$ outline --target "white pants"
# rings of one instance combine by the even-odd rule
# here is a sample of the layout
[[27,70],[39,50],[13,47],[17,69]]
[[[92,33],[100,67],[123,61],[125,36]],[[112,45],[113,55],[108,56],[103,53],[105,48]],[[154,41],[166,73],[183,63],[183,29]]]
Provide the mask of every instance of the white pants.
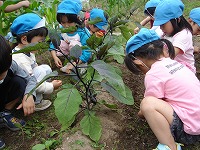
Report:
[[[36,90],[36,99],[35,103],[37,104],[40,103],[43,98],[43,94],[51,94],[53,92],[54,88],[52,83],[50,82],[45,81],[45,82],[42,83]],[[49,65],[43,64],[41,65],[40,65],[36,67],[33,69],[33,73],[37,80],[37,83],[39,83],[44,77],[52,72],[52,70]]]

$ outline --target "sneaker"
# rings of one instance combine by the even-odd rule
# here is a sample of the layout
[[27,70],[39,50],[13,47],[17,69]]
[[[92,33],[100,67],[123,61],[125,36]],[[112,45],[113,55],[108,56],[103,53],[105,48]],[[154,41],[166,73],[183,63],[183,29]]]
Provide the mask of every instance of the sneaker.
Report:
[[3,140],[1,138],[0,141],[0,149],[3,149],[5,146],[5,144]]
[[49,106],[53,103],[49,100],[42,100],[40,103],[35,105],[35,111],[41,111],[47,109],[49,107],[51,107]]
[[[79,74],[82,75],[86,72],[87,68],[87,63],[83,64],[78,65],[79,69],[78,70]],[[66,73],[66,70],[68,66],[70,63],[66,63],[68,64],[64,66],[65,67],[60,68],[60,72],[61,71],[65,73]],[[74,67],[73,70],[75,71]]]
[[17,118],[12,115],[10,111],[6,110],[7,111],[0,112],[0,117],[1,115],[0,120],[0,124],[1,124],[0,126],[2,127],[6,127],[13,131],[17,131],[21,129],[21,127],[24,127],[26,123],[25,121]]
[[3,149],[5,146],[5,144],[3,140],[1,138],[0,141],[0,149]]
[[[159,143],[156,149],[152,149],[155,150],[171,150],[168,146],[163,144]],[[177,147],[176,150],[181,150],[181,146],[183,146],[183,144],[177,143],[176,142]]]

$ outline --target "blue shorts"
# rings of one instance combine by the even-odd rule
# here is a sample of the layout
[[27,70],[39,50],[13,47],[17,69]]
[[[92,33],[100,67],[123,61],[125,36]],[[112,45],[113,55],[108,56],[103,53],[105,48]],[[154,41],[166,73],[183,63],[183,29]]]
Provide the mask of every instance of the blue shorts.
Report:
[[175,141],[179,143],[186,144],[184,145],[194,144],[196,142],[200,141],[200,135],[191,135],[185,132],[184,130],[183,123],[176,113],[175,111],[173,115],[174,118],[172,123],[170,127],[170,129]]

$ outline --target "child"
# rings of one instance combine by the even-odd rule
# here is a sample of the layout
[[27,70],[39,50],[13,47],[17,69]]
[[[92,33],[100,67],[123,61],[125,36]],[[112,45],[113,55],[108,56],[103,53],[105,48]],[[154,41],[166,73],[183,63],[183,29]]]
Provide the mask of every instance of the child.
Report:
[[[29,8],[30,2],[27,0],[23,0],[25,1],[21,1],[15,4],[9,5],[4,9],[4,13],[5,11],[6,13],[14,11],[23,7],[27,8],[28,6]],[[3,4],[3,1],[0,1],[0,6],[4,5]]]
[[125,58],[125,63],[129,70],[136,74],[139,70],[140,71],[145,74],[145,81],[144,79],[145,88],[144,99],[141,101],[139,115],[140,117],[144,117],[147,121],[151,129],[157,138],[160,143],[157,148],[159,150],[181,150],[181,144],[175,142],[179,142],[185,144],[192,144],[200,140],[200,94],[200,82],[192,71],[182,64],[166,56],[169,49],[173,49],[173,46],[163,42],[163,39],[159,39],[158,35],[152,30],[145,29],[141,29],[140,32],[128,40],[126,47],[127,54]]
[[[83,23],[79,20],[78,15],[79,14],[82,7],[75,1],[64,0],[58,5],[57,16],[57,21],[61,24],[63,28],[67,28],[73,26],[77,26],[77,30],[74,32],[66,33],[62,33],[61,36],[61,41],[62,39],[64,44],[64,42],[66,42],[65,45],[67,44],[72,47],[76,45],[77,44],[80,46],[86,46],[86,41],[89,37],[90,35],[89,31],[85,28],[78,27],[77,25],[81,25]],[[61,60],[59,59],[57,55],[54,47],[52,43],[51,43],[50,47],[50,51],[56,65],[62,71],[69,74],[74,67],[71,63],[69,63],[65,66],[63,67]],[[78,62],[73,62],[74,65],[82,64],[83,63],[87,63],[91,56],[91,51],[90,53],[87,49],[83,49],[85,50],[82,50],[82,54],[79,58]],[[65,54],[69,53],[70,49],[70,47],[68,50],[66,45],[66,51],[69,51]],[[61,47],[62,45],[62,41],[61,42]]]
[[193,35],[200,35],[200,7],[196,8],[195,8],[190,11],[188,22],[190,23],[193,29]]
[[196,73],[196,69],[194,65],[195,59],[194,61],[194,56],[193,54],[194,50],[192,38],[192,28],[191,26],[182,15],[183,13],[184,5],[181,0],[175,0],[177,1],[171,0],[164,0],[160,2],[156,8],[154,17],[155,15],[154,25],[159,26],[165,35],[164,38],[171,38],[170,40],[172,43],[174,47],[175,51],[175,60],[185,65],[195,73]]
[[[196,8],[195,8],[190,11],[189,17],[188,21],[192,27],[193,31],[193,35],[200,35],[200,7]],[[194,52],[198,52],[196,53],[200,52],[199,47],[195,46],[194,47]]]
[[[161,1],[162,0],[149,0],[145,5],[145,7],[144,14],[148,16],[144,19],[144,20],[139,23],[143,26],[145,26],[149,21],[150,23],[150,28],[157,31],[160,36],[162,33],[160,30],[159,26],[153,26],[154,18],[154,13],[157,6]],[[134,29],[134,33],[137,34],[139,30],[138,26],[137,28]]]
[[[15,19],[12,24],[10,28],[12,33],[15,38],[16,36],[17,45],[13,50],[13,52],[17,51],[29,45],[30,44],[32,44],[44,41],[46,36],[47,36],[48,32],[47,28],[45,26],[45,19],[42,19],[37,15],[33,13],[28,13],[20,16]],[[49,65],[43,64],[38,66],[36,62],[34,51],[29,53],[23,53],[15,54],[14,53],[13,58],[17,63],[19,65],[27,72],[31,75],[35,76],[37,80],[37,82],[40,82],[46,75],[51,73],[52,71]],[[62,84],[62,80],[54,80],[51,82],[44,82],[37,88],[36,92],[35,111],[38,111],[43,110],[47,108],[51,105],[51,101],[47,100],[43,100],[43,94],[51,94],[54,90],[59,88]]]
[[[25,116],[29,115],[33,113],[35,108],[34,100],[35,96],[35,92],[27,98],[28,93],[36,86],[36,80],[34,76],[31,76],[20,67],[19,67],[15,61],[12,61],[12,57],[11,53],[12,53],[10,45],[7,43],[3,36],[0,35],[0,127],[6,127],[13,131],[16,131],[21,129],[16,126],[16,123],[21,125],[22,127],[25,125],[25,121],[17,118],[12,115],[11,111],[19,101],[23,98],[21,103],[17,108],[17,110],[23,108],[24,114]],[[0,141],[1,147],[2,149],[5,145],[4,141]]]
[[95,34],[97,37],[101,37],[104,36],[106,31],[105,31],[107,28],[108,24],[107,19],[108,21],[108,16],[102,9],[94,8],[93,8],[90,13],[90,17],[89,21],[91,21],[97,18],[100,18],[102,21],[95,24],[89,24],[89,27],[91,34]]

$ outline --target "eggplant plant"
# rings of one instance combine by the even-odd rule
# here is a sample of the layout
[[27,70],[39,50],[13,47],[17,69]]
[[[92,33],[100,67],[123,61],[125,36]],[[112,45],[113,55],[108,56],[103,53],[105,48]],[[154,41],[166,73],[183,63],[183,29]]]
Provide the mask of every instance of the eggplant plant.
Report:
[[[114,61],[118,63],[123,63],[124,55],[124,46],[126,42],[132,35],[132,31],[128,27],[127,23],[129,22],[129,19],[135,9],[131,9],[128,15],[117,14],[112,16],[108,19],[108,27],[105,36],[101,37],[96,37],[96,35],[92,35],[87,41],[87,47],[83,46],[81,47],[77,45],[72,48],[69,55],[62,55],[66,60],[66,62],[71,63],[74,67],[70,74],[58,74],[58,72],[54,72],[43,79],[29,94],[35,90],[40,84],[49,78],[59,76],[63,76],[69,78],[68,82],[64,83],[61,90],[57,94],[55,101],[54,99],[55,114],[62,126],[63,131],[64,130],[71,127],[75,124],[80,123],[81,130],[85,135],[89,136],[92,141],[99,142],[102,132],[102,128],[100,120],[96,114],[95,106],[100,105],[104,105],[111,108],[114,106],[109,104],[105,101],[98,99],[98,95],[102,94],[103,92],[107,92],[111,95],[118,101],[124,104],[129,105],[133,105],[134,101],[131,90],[124,84],[121,71],[117,66],[110,63]],[[59,34],[69,32],[76,30],[76,28],[59,29],[59,26],[52,26],[49,29],[49,39],[53,44],[56,51],[62,52],[59,48],[60,42],[60,38]],[[92,54],[90,61],[85,65],[74,65],[73,61],[78,62],[81,55],[83,49],[88,49]],[[17,52],[29,52],[35,49],[41,50],[42,49],[47,49],[47,43],[37,43],[39,44],[29,46]],[[88,23],[93,24],[102,21],[98,18]],[[75,122],[80,113],[82,113],[82,117],[79,122]],[[117,30],[122,35],[117,36],[112,33]]]
[[[81,47],[77,45],[72,48],[69,55],[62,55],[66,58],[67,62],[71,63],[74,67],[70,75],[72,80],[68,83],[64,84],[61,90],[57,93],[57,97],[54,102],[55,109],[55,113],[59,121],[62,125],[63,129],[69,128],[76,120],[79,113],[83,113],[84,115],[80,121],[80,125],[81,129],[84,134],[89,136],[93,141],[98,142],[101,136],[102,127],[99,119],[95,112],[94,106],[101,104],[108,106],[106,102],[103,103],[99,100],[97,95],[103,92],[109,92],[115,99],[124,104],[133,105],[134,103],[132,92],[124,83],[122,78],[120,69],[115,66],[110,64],[109,62],[115,60],[119,63],[123,63],[124,52],[124,48],[121,42],[125,43],[126,39],[131,37],[131,33],[126,24],[129,21],[125,19],[127,18],[120,15],[110,18],[109,22],[109,26],[105,36],[103,37],[96,37],[96,35],[92,35],[87,41],[87,49],[92,53],[92,57],[90,61],[87,65],[74,65],[72,61],[78,62],[80,57],[82,53],[82,49],[85,49],[86,47]],[[56,30],[50,30],[49,36],[56,50],[62,53],[62,52],[59,48],[60,42],[60,38]],[[116,36],[112,34],[116,28],[120,28],[121,32],[124,37],[120,36]],[[95,20],[94,22],[88,22],[91,24],[95,24]],[[83,68],[86,72],[80,72]]]

